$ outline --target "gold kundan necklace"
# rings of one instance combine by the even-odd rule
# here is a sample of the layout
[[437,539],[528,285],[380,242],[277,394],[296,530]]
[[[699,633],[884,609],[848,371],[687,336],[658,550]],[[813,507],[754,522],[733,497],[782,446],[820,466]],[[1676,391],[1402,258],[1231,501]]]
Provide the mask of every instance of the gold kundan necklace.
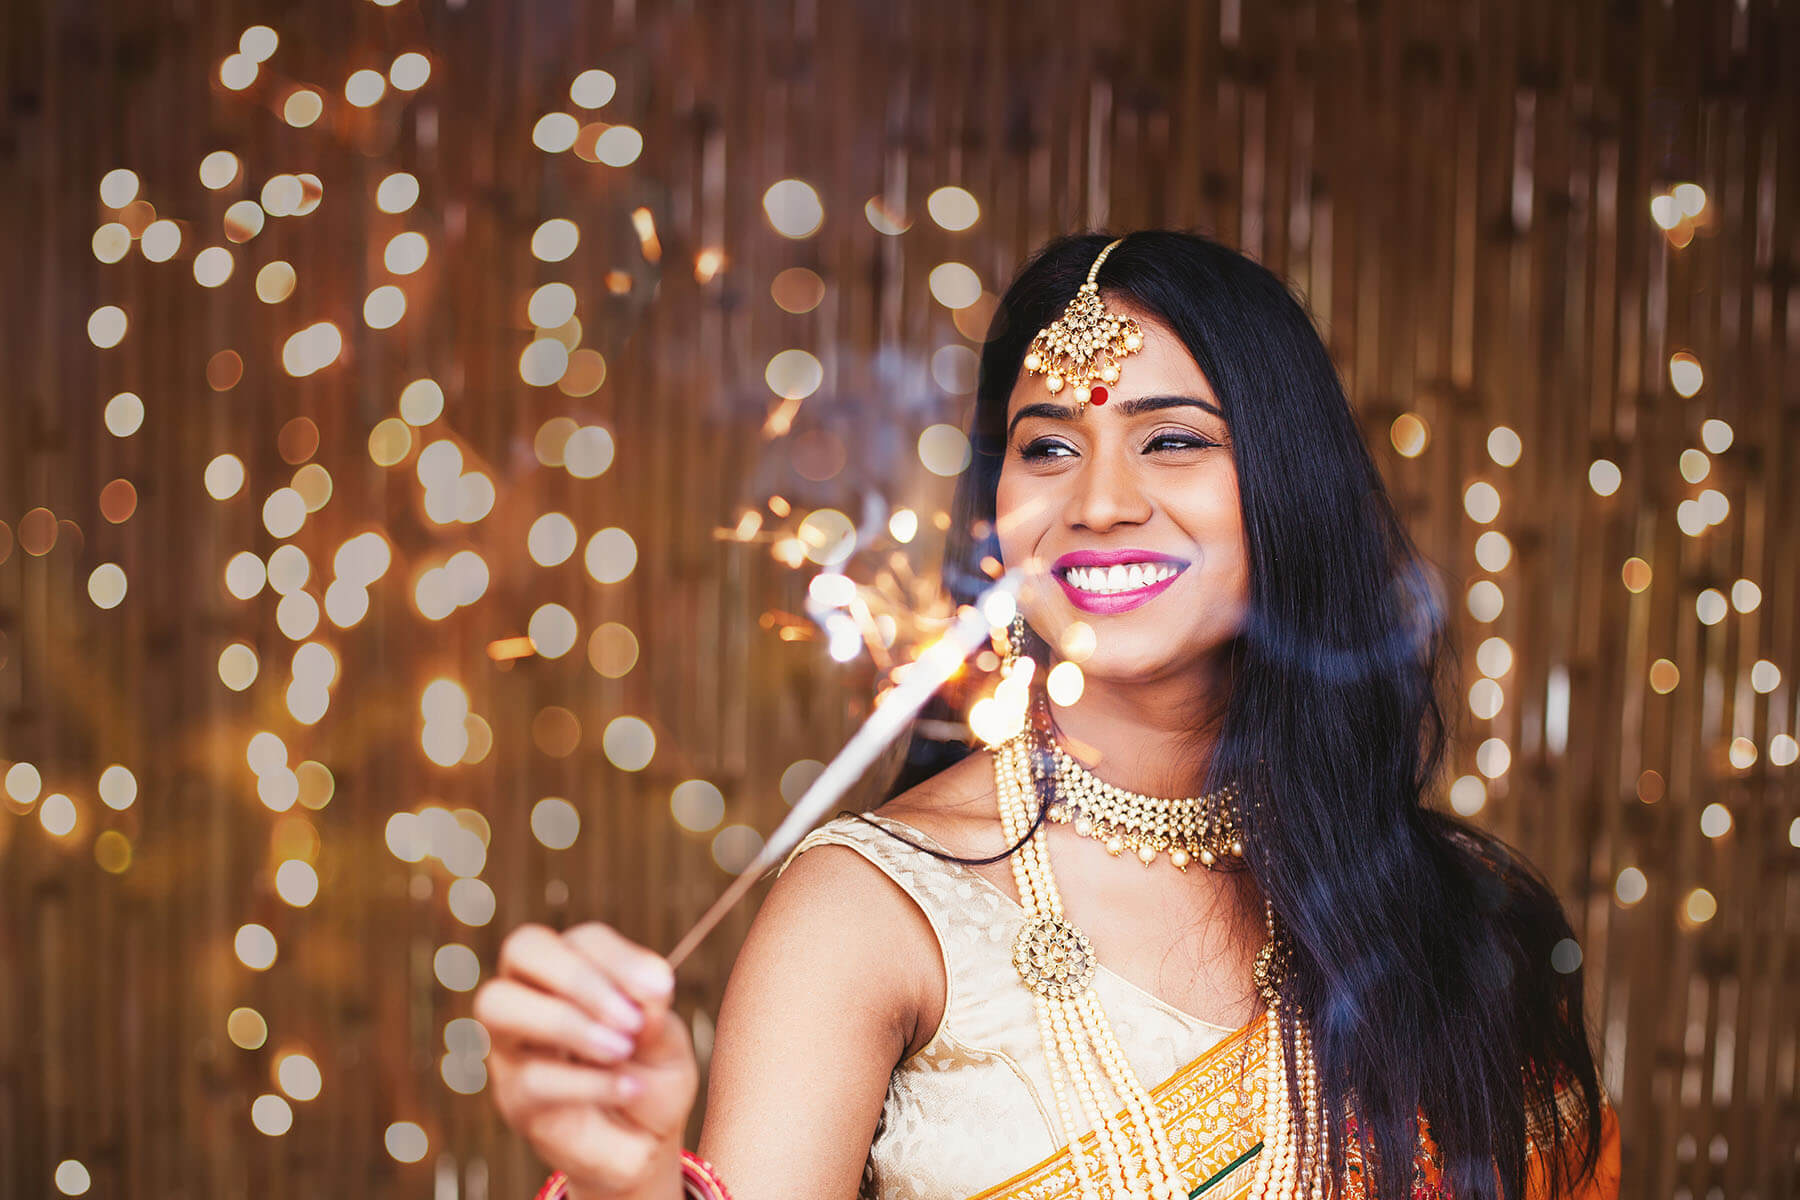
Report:
[[1196,798],[1169,799],[1132,792],[1101,780],[1052,740],[1057,796],[1045,815],[1053,822],[1070,824],[1077,835],[1099,839],[1114,856],[1130,849],[1146,867],[1165,852],[1171,864],[1184,872],[1191,861],[1197,860],[1208,869],[1224,858],[1242,858],[1243,846],[1234,811],[1237,790],[1234,783]]
[[[1025,917],[1014,944],[1013,965],[1033,995],[1053,1093],[1083,1200],[1186,1200],[1190,1192],[1157,1105],[1130,1065],[1091,986],[1098,965],[1089,938],[1066,919],[1049,858],[1045,826],[1032,827],[1038,805],[1033,760],[1042,750],[1035,722],[1027,720],[1024,730],[993,750],[999,813],[1008,840],[1023,843],[1010,860]],[[1286,956],[1271,905],[1264,904],[1269,940],[1255,962],[1255,981],[1266,1001],[1261,1120],[1263,1139],[1250,1191],[1251,1200],[1324,1200],[1325,1173],[1312,1164],[1321,1160],[1325,1129],[1310,1038],[1301,1014],[1294,1015],[1296,1064],[1311,1163],[1301,1163],[1299,1136],[1288,1103],[1290,1080],[1282,1045],[1279,982]],[[1202,801],[1164,801],[1122,793],[1151,804],[1130,805],[1094,787],[1070,797],[1084,775],[1101,789],[1110,787],[1086,773],[1065,773],[1063,754],[1056,765],[1057,798],[1068,821],[1081,812],[1095,829],[1104,820],[1112,837],[1136,839],[1133,847],[1147,864],[1159,852],[1188,848],[1180,823],[1159,830],[1153,812],[1199,810]],[[1100,1160],[1098,1177],[1078,1134],[1069,1094],[1071,1088],[1094,1134]],[[1204,848],[1222,857],[1210,843],[1199,839],[1188,853],[1205,861]],[[1228,836],[1243,850],[1234,826]]]

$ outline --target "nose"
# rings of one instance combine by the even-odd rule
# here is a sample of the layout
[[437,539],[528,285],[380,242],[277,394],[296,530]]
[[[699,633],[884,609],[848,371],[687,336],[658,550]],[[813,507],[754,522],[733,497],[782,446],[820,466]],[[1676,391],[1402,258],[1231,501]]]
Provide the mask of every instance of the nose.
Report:
[[1064,516],[1068,526],[1094,532],[1104,532],[1120,525],[1144,524],[1151,517],[1151,505],[1130,463],[1117,454],[1095,453],[1083,461],[1073,480]]

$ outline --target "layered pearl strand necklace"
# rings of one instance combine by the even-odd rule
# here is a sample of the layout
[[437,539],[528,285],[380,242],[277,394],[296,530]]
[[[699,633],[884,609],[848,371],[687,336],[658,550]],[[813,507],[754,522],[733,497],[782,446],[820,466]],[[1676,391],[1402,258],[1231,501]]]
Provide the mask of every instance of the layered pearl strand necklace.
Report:
[[[1031,830],[1038,803],[1032,762],[1040,743],[1029,721],[1025,729],[993,751],[999,812],[1008,841],[1024,844],[1010,859],[1025,918],[1014,945],[1014,966],[1034,996],[1049,1076],[1083,1200],[1186,1200],[1189,1190],[1157,1106],[1130,1066],[1091,987],[1097,964],[1089,938],[1063,916],[1062,901],[1050,863],[1045,826]],[[1325,1125],[1318,1101],[1317,1073],[1307,1023],[1296,1014],[1296,1054],[1310,1163],[1301,1162],[1299,1136],[1288,1101],[1289,1077],[1281,1036],[1282,1003],[1276,986],[1285,961],[1272,906],[1264,904],[1269,939],[1256,962],[1255,980],[1269,1005],[1265,1020],[1261,1117],[1263,1141],[1250,1191],[1250,1200],[1326,1200],[1327,1182],[1322,1167]],[[1071,1087],[1094,1134],[1106,1187],[1102,1187],[1076,1129],[1068,1092]],[[1108,1084],[1123,1103],[1123,1114],[1108,1096]],[[1060,769],[1068,756],[1053,748]]]
[[[1188,1188],[1176,1164],[1173,1147],[1154,1102],[1128,1063],[1090,986],[1097,964],[1087,936],[1063,918],[1063,908],[1050,863],[1045,829],[1041,824],[1010,859],[1025,919],[1014,949],[1014,965],[1033,992],[1054,1095],[1083,1200],[1100,1200],[1103,1194],[1115,1200],[1186,1200]],[[1037,806],[1030,759],[1035,741],[1029,728],[995,750],[995,771],[1000,814],[1007,838],[1016,843],[1025,838]],[[1104,1194],[1099,1188],[1075,1125],[1064,1079],[1071,1082],[1094,1133],[1109,1186]],[[1125,1103],[1123,1120],[1106,1097],[1108,1079]],[[1139,1175],[1148,1173],[1148,1188]]]
[[1319,1104],[1316,1062],[1308,1023],[1297,1010],[1295,1016],[1295,1055],[1305,1126],[1305,1143],[1312,1157],[1306,1162],[1301,1162],[1299,1131],[1295,1128],[1289,1098],[1290,1079],[1281,1037],[1281,1012],[1285,1005],[1276,989],[1285,961],[1285,948],[1278,937],[1273,906],[1265,900],[1265,928],[1269,937],[1254,966],[1253,977],[1266,1002],[1261,1117],[1263,1140],[1248,1200],[1327,1200],[1327,1174],[1323,1165],[1327,1131],[1325,1113]]

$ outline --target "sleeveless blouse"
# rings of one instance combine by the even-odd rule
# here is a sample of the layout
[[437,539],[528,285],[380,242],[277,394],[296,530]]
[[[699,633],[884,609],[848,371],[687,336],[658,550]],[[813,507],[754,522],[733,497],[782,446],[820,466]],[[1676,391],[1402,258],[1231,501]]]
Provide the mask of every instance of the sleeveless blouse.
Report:
[[[844,815],[811,832],[787,861],[818,845],[846,846],[880,870],[910,897],[930,922],[942,955],[946,984],[944,1017],[926,1045],[899,1063],[893,1073],[858,1195],[868,1200],[965,1200],[1036,1165],[1090,1127],[1070,1095],[1077,1130],[1061,1131],[1032,995],[1012,966],[1012,944],[1024,917],[1018,903],[981,874],[910,847],[891,832],[938,851],[943,847],[907,824],[869,812],[867,822]],[[1092,984],[1130,1065],[1150,1089],[1236,1031],[1183,1013],[1101,965]]]

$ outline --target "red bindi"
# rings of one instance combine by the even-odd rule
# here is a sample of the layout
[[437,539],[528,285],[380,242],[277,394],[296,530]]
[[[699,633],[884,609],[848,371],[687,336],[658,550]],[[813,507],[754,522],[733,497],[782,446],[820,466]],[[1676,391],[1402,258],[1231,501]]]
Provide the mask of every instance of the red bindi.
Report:
[[1098,405],[1104,405],[1108,398],[1108,391],[1104,386],[1096,385],[1091,390],[1089,399],[1091,404]]

